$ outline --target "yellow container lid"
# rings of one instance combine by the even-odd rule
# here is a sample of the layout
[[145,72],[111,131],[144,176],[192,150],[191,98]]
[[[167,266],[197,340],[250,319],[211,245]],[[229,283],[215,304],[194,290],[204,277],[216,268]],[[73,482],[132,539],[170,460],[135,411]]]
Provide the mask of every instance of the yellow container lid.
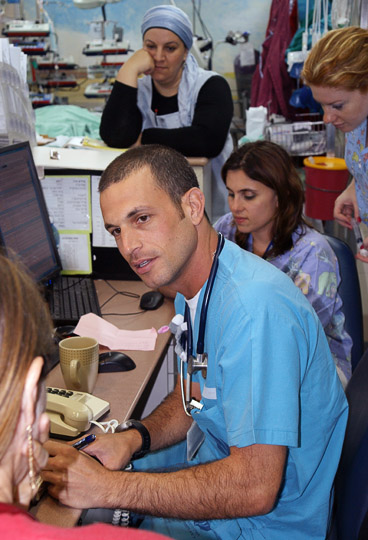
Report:
[[307,167],[324,170],[347,170],[346,162],[343,158],[339,158],[322,156],[309,156],[303,160],[304,167]]

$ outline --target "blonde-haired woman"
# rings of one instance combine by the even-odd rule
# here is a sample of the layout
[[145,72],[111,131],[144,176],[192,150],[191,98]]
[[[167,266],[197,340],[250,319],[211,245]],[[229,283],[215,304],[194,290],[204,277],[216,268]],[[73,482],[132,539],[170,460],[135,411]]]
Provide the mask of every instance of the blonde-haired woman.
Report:
[[52,351],[52,327],[48,310],[34,282],[18,264],[0,254],[0,466],[0,539],[5,540],[59,539],[68,540],[87,538],[94,540],[109,539],[157,539],[165,537],[147,532],[120,528],[102,524],[93,525],[83,528],[61,528],[39,523],[26,511],[39,486],[39,471],[46,465],[48,454],[42,445],[47,440],[49,421],[44,411],[46,396],[43,380],[46,373],[47,357]]
[[[351,26],[346,28],[333,30],[329,32],[318,41],[312,49],[304,65],[302,76],[306,84],[310,86],[314,97],[322,106],[324,110],[324,122],[330,123],[345,133],[345,159],[353,180],[341,195],[335,200],[334,217],[342,225],[352,229],[351,220],[352,216],[368,224],[368,131],[367,127],[368,107],[368,30],[358,27]],[[358,253],[357,257],[367,263],[368,258]],[[368,238],[364,238],[364,247],[368,249]]]

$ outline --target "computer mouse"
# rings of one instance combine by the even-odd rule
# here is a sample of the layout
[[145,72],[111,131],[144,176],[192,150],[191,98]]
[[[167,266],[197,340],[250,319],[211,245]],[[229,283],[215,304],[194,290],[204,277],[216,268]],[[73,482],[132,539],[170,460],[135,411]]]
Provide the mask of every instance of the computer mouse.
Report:
[[144,310],[154,310],[158,308],[163,304],[164,298],[164,297],[160,292],[156,291],[148,291],[141,296],[139,307]]
[[111,372],[119,372],[133,370],[136,366],[135,362],[127,355],[125,353],[118,351],[110,351],[99,354],[99,366],[98,373]]
[[54,336],[57,342],[58,342],[68,337],[73,337],[77,335],[75,333],[74,335],[75,326],[71,325],[67,325],[63,326],[60,326],[55,328],[54,332]]

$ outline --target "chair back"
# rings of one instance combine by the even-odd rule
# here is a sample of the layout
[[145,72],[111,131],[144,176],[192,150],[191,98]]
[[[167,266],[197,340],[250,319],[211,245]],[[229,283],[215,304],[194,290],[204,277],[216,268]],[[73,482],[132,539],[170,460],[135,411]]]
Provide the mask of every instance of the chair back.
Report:
[[333,528],[328,540],[360,540],[368,537],[363,535],[363,527],[366,532],[368,516],[368,349],[357,366],[346,388],[346,394],[349,405],[349,416],[340,461],[335,480],[335,497],[333,519]]
[[355,369],[363,354],[364,348],[363,319],[362,304],[360,286],[355,256],[348,244],[338,238],[326,234],[324,235],[334,252],[338,260],[341,280],[338,291],[343,303],[342,310],[345,317],[345,329],[352,338],[353,344],[351,354],[352,372]]

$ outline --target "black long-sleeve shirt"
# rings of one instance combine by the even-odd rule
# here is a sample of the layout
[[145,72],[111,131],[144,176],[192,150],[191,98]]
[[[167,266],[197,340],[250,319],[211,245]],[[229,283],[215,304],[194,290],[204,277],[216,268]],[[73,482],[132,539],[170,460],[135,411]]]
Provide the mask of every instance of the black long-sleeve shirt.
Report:
[[[187,157],[204,157],[211,158],[217,156],[221,151],[225,143],[233,114],[233,105],[230,87],[222,76],[213,76],[208,79],[199,92],[191,126],[172,129],[158,128],[149,128],[142,132],[141,144],[160,144],[171,147],[179,151]],[[111,94],[103,112],[100,127],[100,136],[108,146],[120,148],[128,148],[136,142],[142,129],[142,116],[137,104],[137,89],[119,82],[115,81]],[[153,84],[152,109],[159,115],[169,114],[178,111],[177,95],[170,97],[165,97],[158,93]]]

